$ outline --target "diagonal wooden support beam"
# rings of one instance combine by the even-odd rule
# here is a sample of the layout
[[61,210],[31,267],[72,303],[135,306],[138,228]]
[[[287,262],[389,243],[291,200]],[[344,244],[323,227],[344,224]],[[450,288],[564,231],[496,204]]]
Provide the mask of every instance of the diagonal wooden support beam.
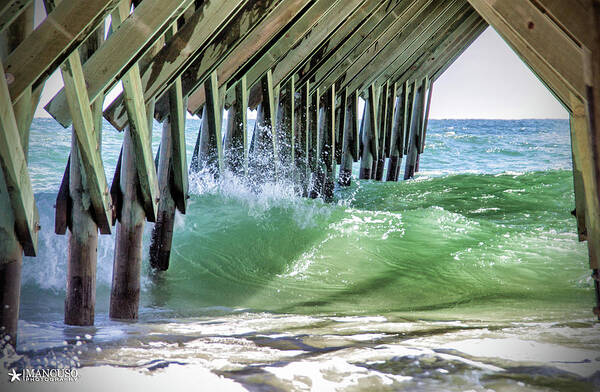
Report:
[[[111,12],[115,5],[115,0],[88,0],[84,2],[77,0],[64,0],[28,37],[7,59],[4,66],[4,70],[8,78],[10,96],[13,103],[17,101],[29,86],[33,86],[34,89],[64,61],[99,24],[104,22],[104,18]],[[65,98],[65,112],[69,112]]]
[[348,85],[351,90],[356,89],[363,90],[376,81],[383,71],[400,56],[408,56],[424,41],[428,39],[445,24],[468,9],[468,5],[465,0],[459,0],[452,2],[434,3],[424,11],[423,17],[411,21],[405,28],[406,34],[398,34],[380,49],[374,53],[368,52],[347,71],[339,82],[340,86]]
[[97,225],[102,234],[110,234],[112,219],[112,202],[110,196],[101,156],[98,134],[102,129],[95,127],[91,108],[86,89],[79,52],[75,51],[68,58],[61,68],[67,100],[73,120],[73,127],[78,140],[79,153],[85,174],[85,180],[92,204]]
[[[396,33],[412,20],[422,14],[431,4],[433,0],[417,0],[412,2],[403,1],[397,4],[390,10],[386,7],[378,10],[371,19],[370,19],[338,49],[320,66],[314,72],[314,87],[326,88],[337,81],[351,66],[362,58],[364,59],[372,56],[374,51],[381,49]],[[372,54],[366,55],[370,50]]]
[[[125,96],[131,134],[131,138],[135,160],[135,164],[142,197],[141,201],[148,221],[154,222],[156,217],[159,192],[155,167],[151,149],[151,132],[145,104],[142,94],[142,87],[139,66],[136,62],[122,78],[123,92]],[[112,27],[115,31],[130,13],[126,2],[122,2],[112,15]]]
[[37,252],[37,242],[39,227],[39,217],[37,207],[35,203],[33,192],[27,166],[27,160],[24,154],[16,121],[11,103],[6,77],[3,70],[2,61],[0,61],[0,163],[8,191],[15,221],[15,231],[26,256],[35,256]]
[[399,56],[383,71],[377,79],[375,83],[386,80],[397,81],[399,76],[410,70],[411,72],[423,70],[425,65],[435,62],[437,58],[447,54],[447,50],[442,47],[451,45],[463,36],[466,32],[471,30],[475,24],[481,22],[485,23],[481,17],[470,7],[466,7],[463,12],[448,21],[426,40],[422,41],[420,45],[411,45],[406,52]]
[[[209,45],[216,42],[217,37],[223,32],[229,18],[234,17],[240,10],[241,5],[252,9],[253,4],[245,0],[227,0],[219,2],[211,1],[203,2],[189,20],[143,70],[142,77],[143,94],[145,102],[149,102],[152,98],[159,98],[176,78],[184,72],[194,60],[199,59],[211,63],[211,67],[204,72],[204,80],[215,69],[214,62],[227,46],[214,47]],[[105,118],[118,129],[122,129],[127,124],[123,96],[118,96],[105,112]],[[207,53],[206,48],[217,49],[219,53]],[[161,118],[166,114],[164,110],[160,114]],[[253,9],[252,15],[256,15],[257,10]],[[182,93],[187,95],[187,91]]]
[[519,0],[508,2],[489,0],[467,0],[486,21],[495,28],[513,49],[532,69],[566,106],[570,105],[569,91],[573,92],[582,99],[586,97],[583,67],[583,51],[581,47],[537,7],[530,0]]
[[289,51],[282,56],[271,63],[273,75],[274,83],[282,83],[288,79],[312,54],[320,50],[324,50],[322,46],[328,44],[325,40],[332,36],[339,29],[347,31],[359,23],[372,9],[377,3],[377,1],[366,2],[359,0],[347,0],[335,2],[332,7],[325,11],[320,18],[304,36],[299,41],[289,48]]
[[[118,29],[113,24],[113,32],[102,47],[84,64],[83,69],[88,88],[88,94],[91,102],[95,101],[98,96],[111,88],[152,46],[154,41],[163,35],[170,26],[193,2],[192,0],[144,0],[135,10],[132,15],[120,23]],[[65,127],[71,124],[64,90],[61,90],[44,108],[60,123]],[[87,6],[91,1],[84,2],[74,1],[83,5]],[[56,13],[66,0],[52,13]]]
[[[244,75],[242,70],[248,69],[252,63],[263,53],[268,45],[288,27],[290,21],[304,13],[314,2],[307,0],[280,0],[272,12],[253,29],[247,35],[229,54],[220,58],[220,63],[218,70],[219,87],[224,86],[228,88],[235,85]],[[203,83],[202,66],[196,62],[190,66],[190,70],[197,69],[197,71],[184,74],[184,92],[190,92],[188,108],[189,113],[198,113],[205,101],[204,89],[198,87]]]

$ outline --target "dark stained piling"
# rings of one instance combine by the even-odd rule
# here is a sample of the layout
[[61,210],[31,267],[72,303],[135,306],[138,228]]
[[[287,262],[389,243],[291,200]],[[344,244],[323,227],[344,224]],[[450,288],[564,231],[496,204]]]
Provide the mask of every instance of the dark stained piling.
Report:
[[162,271],[166,271],[169,266],[174,224],[175,212],[176,208],[171,189],[172,187],[172,139],[171,135],[172,129],[172,124],[169,117],[163,123],[163,127],[161,141],[161,152],[159,157],[158,176],[160,196],[157,219],[152,231],[152,236],[150,248],[150,264],[152,268]]
[[308,135],[308,152],[309,178],[308,196],[311,198],[317,198],[318,196],[316,189],[320,189],[320,180],[317,174],[318,168],[318,141],[319,137],[321,112],[320,105],[320,91],[317,89],[315,93],[311,96],[309,110]]
[[129,127],[125,130],[120,178],[120,186],[123,197],[123,202],[120,221],[118,221],[116,229],[115,248],[109,316],[114,319],[136,320],[138,316],[140,289],[140,277],[142,257],[142,240],[145,218],[145,213],[139,197],[139,183],[135,167],[135,155],[132,140],[131,131]]
[[294,143],[296,175],[296,180],[302,196],[307,196],[309,181],[309,164],[308,160],[309,154],[309,124],[310,116],[309,112],[310,108],[310,95],[309,97],[310,86],[309,82],[305,82],[301,87],[300,94],[300,98],[297,109],[295,113],[297,117]]
[[399,174],[401,166],[402,158],[404,154],[404,133],[407,128],[407,121],[408,99],[409,96],[408,87],[409,89],[407,81],[402,88],[399,95],[395,101],[395,108],[390,140],[390,153],[388,171],[386,181],[398,181]]
[[338,184],[342,186],[347,186],[351,185],[352,167],[353,162],[358,162],[359,154],[359,145],[358,104],[358,91],[348,94],[344,91],[341,100],[345,114],[343,125],[342,148],[342,152]]
[[227,169],[233,173],[238,175],[242,174],[246,175],[248,170],[247,114],[248,106],[248,91],[245,77],[243,77],[235,87],[235,102],[229,107],[227,127],[224,142],[224,156]]
[[390,90],[389,82],[385,82],[381,87],[378,94],[378,108],[377,112],[378,116],[378,135],[377,133],[378,141],[378,156],[377,160],[373,162],[372,171],[372,178],[380,182],[383,178],[385,165],[386,151],[385,147],[386,145],[386,130],[388,110],[387,109],[389,89]]
[[320,164],[321,170],[324,174],[322,189],[321,193],[324,200],[329,201],[333,200],[333,195],[335,184],[336,169],[335,148],[336,128],[335,119],[336,96],[333,84],[324,96],[323,114],[323,121],[320,154]]
[[368,94],[365,98],[365,103],[363,113],[363,119],[361,127],[362,145],[359,179],[372,179],[372,174],[373,162],[377,160],[378,147],[377,128],[377,95],[375,86],[371,85],[368,90]]
[[415,93],[413,94],[412,107],[410,118],[410,125],[409,132],[408,147],[404,177],[405,180],[413,178],[415,173],[420,146],[419,141],[419,135],[421,128],[421,113],[423,108],[421,104],[422,100],[421,98],[424,93],[423,88],[424,82],[419,83],[415,82],[412,88]]
[[202,124],[199,137],[200,139],[196,163],[197,172],[206,169],[212,172],[214,176],[218,176],[223,171],[223,161],[221,123],[222,119],[222,109],[218,87],[217,75],[214,71],[205,83],[204,87],[206,94],[206,103],[202,118]]

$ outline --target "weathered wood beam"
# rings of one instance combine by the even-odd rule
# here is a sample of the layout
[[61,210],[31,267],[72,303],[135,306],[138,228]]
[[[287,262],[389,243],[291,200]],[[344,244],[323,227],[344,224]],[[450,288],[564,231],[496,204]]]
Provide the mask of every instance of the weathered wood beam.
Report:
[[367,52],[367,57],[362,58],[350,67],[338,83],[342,86],[348,85],[351,90],[356,89],[362,90],[374,82],[388,66],[400,57],[407,57],[419,47],[421,43],[427,40],[448,22],[466,10],[468,6],[465,0],[458,0],[453,2],[434,3],[425,11],[423,17],[416,19],[409,23],[405,30],[409,34],[398,34],[382,48],[377,48],[378,52]]
[[583,60],[584,53],[579,45],[529,0],[519,0],[508,2],[489,0],[469,0],[469,2],[488,23],[494,27],[513,49],[531,68],[566,106],[570,104],[569,90],[582,99],[586,99]]
[[591,270],[600,268],[600,195],[598,178],[596,175],[597,156],[594,150],[593,135],[589,127],[588,114],[585,103],[572,93],[570,106],[573,110],[571,113],[571,131],[573,154],[575,160],[574,164],[581,172],[585,197],[585,219]]
[[[154,58],[143,71],[142,79],[144,98],[146,102],[153,98],[159,98],[176,78],[183,74],[193,61],[197,59],[208,62],[210,67],[204,67],[202,77],[204,81],[216,67],[215,62],[219,61],[219,54],[230,49],[227,45],[215,41],[225,30],[229,18],[234,17],[240,11],[240,7],[245,6],[243,16],[253,15],[257,17],[262,8],[258,6],[258,10],[252,5],[264,3],[254,3],[247,0],[228,0],[219,2],[210,1],[201,3],[199,7],[193,15]],[[125,116],[123,97],[119,96],[105,111],[105,118],[118,129],[122,129],[126,124],[127,117]],[[159,119],[165,116],[166,110],[160,110]],[[219,46],[210,46],[211,42],[222,44]],[[234,25],[229,28],[239,31]],[[189,91],[182,91],[185,96]],[[207,53],[207,49],[214,50]],[[236,22],[242,21],[235,18]]]
[[[4,68],[8,81],[11,102],[16,102],[29,86],[35,88],[61,64],[87,37],[99,24],[104,23],[104,19],[112,10],[115,5],[115,0],[90,0],[83,2],[76,0],[65,0],[53,10],[49,16],[37,27],[19,47],[10,54],[5,63]],[[68,108],[65,100],[65,112],[68,112]]]
[[568,35],[575,41],[591,49],[594,45],[593,41],[594,39],[593,34],[589,34],[596,28],[592,17],[590,19],[590,4],[589,0],[577,1],[551,0],[530,0],[539,10],[549,18]]
[[26,256],[35,256],[37,252],[37,240],[39,228],[39,218],[27,166],[27,161],[21,143],[21,139],[11,103],[11,99],[2,61],[0,61],[0,164],[4,174],[4,178],[11,204],[14,217],[16,234]]
[[61,67],[67,101],[73,120],[73,126],[78,144],[78,152],[85,175],[85,181],[94,213],[96,223],[102,234],[111,234],[112,205],[99,146],[99,135],[102,131],[94,126],[94,120],[85,84],[79,52],[75,50]]
[[[113,25],[113,32],[102,47],[84,64],[83,69],[87,84],[90,101],[94,102],[99,95],[111,89],[129,70],[142,57],[176,20],[193,2],[192,0],[144,0],[134,11],[129,18],[125,16],[117,28]],[[44,108],[65,128],[71,124],[64,90],[60,90]],[[90,1],[83,2],[74,1],[87,7]],[[52,14],[53,14],[68,1],[64,1]]]
[[431,103],[433,92],[433,82],[429,82],[427,96],[425,104],[423,123],[422,127],[420,153],[422,154],[424,153],[426,138],[427,131],[429,120],[429,115]]
[[304,36],[294,46],[290,46],[289,51],[280,58],[275,60],[272,64],[272,68],[274,83],[281,83],[285,81],[304,63],[316,52],[325,50],[323,46],[336,43],[336,41],[328,42],[333,35],[339,30],[347,30],[360,22],[372,9],[379,2],[375,1],[366,2],[358,0],[336,1],[329,9],[324,12],[320,18]]
[[399,78],[407,72],[418,72],[424,69],[426,65],[436,61],[438,57],[440,57],[448,53],[448,49],[460,39],[478,23],[485,23],[483,20],[472,8],[468,7],[465,12],[454,18],[448,21],[440,28],[427,40],[422,42],[421,47],[413,46],[407,55],[400,56],[385,69],[378,78],[376,82],[382,81],[388,78],[393,81],[403,83]]
[[319,87],[326,88],[332,84],[354,63],[368,50],[380,40],[391,29],[397,29],[397,26],[404,24],[424,10],[426,6],[430,4],[432,0],[418,0],[413,2],[407,1],[403,1],[396,3],[390,10],[387,3],[379,9],[353,34],[321,64],[314,68],[307,76],[313,78],[314,76],[314,88]]
[[34,0],[4,0],[0,2],[0,32],[1,32],[13,23],[19,16]]
[[[261,20],[229,54],[225,56],[219,56],[218,78],[220,86],[224,85],[228,88],[236,84],[245,75],[240,71],[248,68],[265,50],[274,38],[282,34],[285,29],[294,18],[304,13],[308,7],[312,6],[314,2],[307,0],[282,0],[277,2],[276,7]],[[195,71],[183,73],[184,92],[190,92],[188,107],[189,113],[198,113],[205,101],[204,89],[198,88],[203,82],[203,68],[197,61],[188,68]],[[251,89],[252,85],[247,85]]]

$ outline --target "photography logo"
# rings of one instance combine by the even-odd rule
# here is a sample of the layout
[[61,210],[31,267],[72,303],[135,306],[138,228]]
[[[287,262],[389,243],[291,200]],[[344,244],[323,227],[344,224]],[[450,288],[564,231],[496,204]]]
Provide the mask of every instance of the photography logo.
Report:
[[74,368],[54,369],[30,369],[26,368],[21,371],[20,372],[13,368],[8,373],[9,381],[10,383],[21,382],[40,382],[44,383],[51,382],[75,382],[79,377],[78,370]]

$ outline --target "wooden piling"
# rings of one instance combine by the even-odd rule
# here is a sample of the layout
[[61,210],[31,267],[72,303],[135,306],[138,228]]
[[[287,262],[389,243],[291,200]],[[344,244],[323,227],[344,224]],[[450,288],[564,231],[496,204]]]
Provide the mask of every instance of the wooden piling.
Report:
[[308,160],[310,177],[309,178],[309,187],[308,196],[311,198],[319,197],[315,191],[320,185],[315,183],[320,180],[317,178],[318,160],[318,144],[320,125],[321,112],[320,109],[320,91],[317,89],[313,95],[311,96],[309,110],[308,135]]
[[422,105],[419,105],[422,101],[421,97],[424,92],[422,82],[414,82],[412,89],[414,92],[412,102],[412,108],[410,116],[410,123],[407,155],[404,176],[404,180],[406,180],[414,177],[419,151],[419,134],[421,126],[421,115]]
[[365,99],[365,103],[363,113],[363,119],[361,127],[362,141],[361,161],[359,177],[361,179],[371,179],[373,163],[378,158],[377,117],[376,102],[377,100],[376,89],[374,85],[369,85],[368,93]]
[[386,154],[385,150],[386,140],[386,127],[388,111],[387,108],[388,100],[388,96],[390,88],[389,81],[381,86],[379,94],[378,105],[378,135],[377,133],[378,141],[378,158],[373,164],[372,178],[378,181],[382,181],[384,171]]
[[198,171],[205,169],[209,170],[216,178],[223,172],[223,154],[221,145],[222,141],[221,130],[222,112],[219,92],[218,88],[217,73],[213,72],[210,78],[205,82],[204,87],[207,98],[202,118],[202,124],[200,134],[200,140],[198,154],[197,167]]
[[307,196],[308,192],[309,179],[309,175],[308,171],[309,167],[308,159],[309,155],[309,137],[310,105],[310,97],[309,93],[310,87],[310,82],[305,82],[301,87],[299,106],[295,113],[298,116],[296,132],[296,136],[294,140],[295,148],[295,155],[296,177],[300,192],[303,196]]
[[140,292],[140,277],[142,257],[142,241],[145,217],[145,212],[140,199],[139,190],[139,183],[135,163],[135,155],[130,128],[127,126],[124,137],[120,179],[120,187],[123,194],[123,202],[120,221],[117,222],[112,280],[109,316],[113,319],[136,320],[138,315]]
[[402,158],[404,154],[404,134],[407,127],[407,117],[409,93],[409,85],[407,81],[403,86],[398,97],[396,98],[394,115],[390,143],[390,153],[388,171],[386,181],[398,181],[399,173],[401,166]]
[[248,103],[248,91],[245,77],[243,77],[235,87],[235,101],[229,109],[228,115],[227,132],[224,139],[224,156],[226,163],[227,169],[233,173],[238,175],[242,174],[247,175],[248,167],[247,117]]
[[336,167],[335,150],[335,133],[336,129],[335,120],[335,113],[336,101],[335,86],[332,85],[325,94],[323,110],[324,114],[322,132],[320,152],[320,165],[323,176],[323,183],[321,193],[324,200],[329,201],[333,200],[333,195],[335,184]]
[[338,184],[342,186],[347,186],[351,185],[352,167],[353,162],[358,162],[359,150],[359,146],[358,103],[358,92],[357,90],[349,94],[344,90],[341,100],[343,106],[342,109],[345,113],[343,125],[342,152]]

